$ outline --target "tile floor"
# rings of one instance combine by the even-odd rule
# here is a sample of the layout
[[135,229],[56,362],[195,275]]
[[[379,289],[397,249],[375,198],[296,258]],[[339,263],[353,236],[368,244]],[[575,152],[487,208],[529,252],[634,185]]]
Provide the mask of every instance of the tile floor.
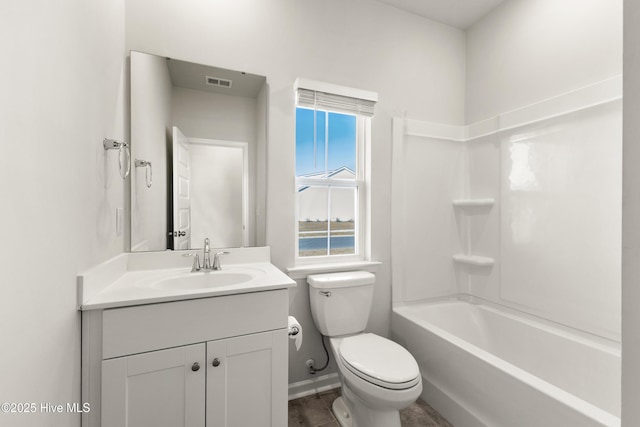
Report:
[[[288,409],[288,427],[340,427],[332,413],[331,408],[332,403],[340,394],[340,389],[335,389],[290,401]],[[424,401],[420,399],[419,400],[401,412],[401,422],[403,427],[453,427],[452,425]]]

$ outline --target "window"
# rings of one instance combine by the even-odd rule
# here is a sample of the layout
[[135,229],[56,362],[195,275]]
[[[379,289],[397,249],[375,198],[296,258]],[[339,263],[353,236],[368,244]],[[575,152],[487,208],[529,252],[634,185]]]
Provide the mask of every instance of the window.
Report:
[[[360,99],[346,97],[347,106],[357,108],[344,108],[345,96],[298,89],[298,106],[296,110],[296,199],[297,209],[296,232],[297,260],[315,260],[341,257],[362,258],[364,253],[364,232],[367,219],[365,204],[365,149],[370,127],[368,116],[372,113],[362,111],[363,105],[373,107]],[[330,97],[331,103],[322,102],[318,96]]]

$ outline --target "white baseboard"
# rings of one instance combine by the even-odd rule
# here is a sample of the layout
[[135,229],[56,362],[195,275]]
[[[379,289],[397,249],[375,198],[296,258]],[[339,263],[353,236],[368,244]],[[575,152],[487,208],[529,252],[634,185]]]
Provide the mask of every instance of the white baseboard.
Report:
[[341,387],[341,383],[337,372],[335,372],[330,374],[319,376],[318,377],[289,384],[288,399],[291,400]]

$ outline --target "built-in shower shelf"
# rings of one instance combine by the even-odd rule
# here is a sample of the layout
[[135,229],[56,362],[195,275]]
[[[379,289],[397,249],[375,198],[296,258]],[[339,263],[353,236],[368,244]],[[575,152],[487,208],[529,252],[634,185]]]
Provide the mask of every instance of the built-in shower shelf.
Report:
[[458,208],[470,210],[489,209],[494,205],[495,201],[493,198],[479,198],[475,199],[456,199],[452,201],[453,206]]
[[494,265],[495,261],[493,258],[475,255],[470,255],[458,254],[453,256],[453,260],[458,263],[468,265],[484,267],[490,267]]

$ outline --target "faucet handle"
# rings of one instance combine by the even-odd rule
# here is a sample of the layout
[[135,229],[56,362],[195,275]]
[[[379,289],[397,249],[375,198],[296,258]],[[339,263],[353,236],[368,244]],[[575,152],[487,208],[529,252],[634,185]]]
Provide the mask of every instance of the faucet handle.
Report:
[[204,243],[204,253],[209,253],[210,251],[210,242],[209,238],[205,238]]
[[199,255],[196,253],[186,253],[188,254],[183,254],[183,257],[194,257],[194,261],[192,267],[192,272],[196,272],[200,271],[201,268],[199,260]]
[[222,268],[220,264],[219,256],[222,255],[226,255],[231,253],[227,251],[222,251],[214,254],[214,258],[212,270],[221,270]]

